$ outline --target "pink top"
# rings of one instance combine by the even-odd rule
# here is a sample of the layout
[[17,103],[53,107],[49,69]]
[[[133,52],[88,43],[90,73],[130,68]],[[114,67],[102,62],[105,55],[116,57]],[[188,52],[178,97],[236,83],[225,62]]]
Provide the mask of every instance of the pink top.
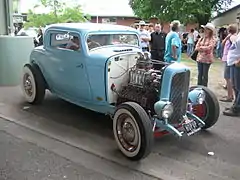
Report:
[[216,42],[214,38],[201,38],[200,40],[199,38],[198,44],[197,42],[196,48],[201,48],[201,52],[200,50],[197,57],[197,61],[199,62],[206,63],[210,64],[213,63],[214,58],[213,51],[216,43],[214,42]]
[[231,42],[230,40],[227,40],[225,44],[223,52],[222,61],[226,62],[227,60],[227,56],[232,43]]

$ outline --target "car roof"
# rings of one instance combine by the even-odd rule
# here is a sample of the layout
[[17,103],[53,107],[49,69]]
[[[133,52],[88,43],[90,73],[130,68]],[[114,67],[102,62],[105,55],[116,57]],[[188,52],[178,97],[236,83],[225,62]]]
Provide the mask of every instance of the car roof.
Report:
[[48,26],[47,29],[54,28],[61,28],[71,30],[89,31],[123,31],[133,31],[137,32],[134,28],[126,26],[120,25],[107,24],[95,23],[60,23],[56,24],[53,24]]

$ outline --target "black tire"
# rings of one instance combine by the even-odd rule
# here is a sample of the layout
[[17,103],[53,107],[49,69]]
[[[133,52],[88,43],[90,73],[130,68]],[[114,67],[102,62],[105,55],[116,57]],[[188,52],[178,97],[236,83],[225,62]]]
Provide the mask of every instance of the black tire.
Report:
[[201,119],[205,122],[205,126],[201,129],[207,129],[215,125],[219,118],[220,112],[220,107],[219,102],[215,94],[208,88],[204,86],[193,86],[189,89],[191,90],[195,88],[202,88],[206,95],[205,100],[206,106],[207,104],[207,109],[208,115],[203,119]]
[[[25,64],[23,70],[22,79],[21,84],[22,90],[26,99],[28,103],[33,104],[40,104],[43,102],[45,95],[46,86],[45,81],[41,72],[37,66],[33,64]],[[26,92],[25,81],[26,76],[28,76],[30,77],[30,81],[33,81],[31,82],[30,82],[32,86],[32,93],[31,95]]]
[[[119,105],[114,115],[113,122],[113,130],[115,139],[119,148],[124,155],[129,159],[135,161],[137,161],[146,157],[150,154],[152,149],[154,138],[152,129],[153,127],[151,121],[149,117],[143,108],[138,104],[134,102],[126,102]],[[118,126],[122,119],[124,119],[123,124],[124,124],[128,123],[125,121],[131,119],[131,123],[127,122],[132,125],[132,129],[134,129],[135,127],[134,134],[134,138],[138,137],[137,146],[135,150],[131,152],[125,148],[123,144],[121,143],[120,138],[121,135],[118,134],[119,130],[118,131]],[[126,117],[125,119],[123,118]]]

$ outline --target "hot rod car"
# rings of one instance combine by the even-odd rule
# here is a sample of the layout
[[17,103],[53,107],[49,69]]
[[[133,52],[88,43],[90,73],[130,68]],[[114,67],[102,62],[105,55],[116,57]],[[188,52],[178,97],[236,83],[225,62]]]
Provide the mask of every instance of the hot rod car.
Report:
[[[44,33],[44,42],[43,46],[37,47],[31,53],[29,63],[24,65],[21,83],[23,93],[27,101],[32,104],[38,104],[42,102],[47,90],[61,98],[82,107],[101,113],[108,115],[113,119],[113,133],[118,146],[122,153],[128,158],[132,160],[139,160],[146,157],[151,151],[155,137],[162,136],[166,134],[172,134],[178,137],[190,136],[203,129],[207,129],[213,126],[217,121],[219,117],[219,105],[217,99],[212,91],[205,87],[199,86],[190,87],[190,69],[181,63],[167,63],[161,62],[151,59],[147,53],[142,53],[139,45],[140,41],[138,32],[133,28],[117,25],[86,23],[67,23],[63,24],[55,24],[48,26]],[[153,68],[153,63],[159,63],[162,67],[159,71]]]

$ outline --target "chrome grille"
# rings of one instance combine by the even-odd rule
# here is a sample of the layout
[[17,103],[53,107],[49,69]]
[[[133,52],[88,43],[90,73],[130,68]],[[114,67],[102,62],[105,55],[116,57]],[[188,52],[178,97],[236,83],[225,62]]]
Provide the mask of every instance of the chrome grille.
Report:
[[190,75],[190,71],[185,71],[187,72],[183,72],[175,74],[172,79],[170,97],[170,102],[172,102],[174,109],[174,113],[169,120],[170,123],[178,123],[183,120],[182,119],[183,115],[185,115],[187,108],[188,95],[189,87]]

